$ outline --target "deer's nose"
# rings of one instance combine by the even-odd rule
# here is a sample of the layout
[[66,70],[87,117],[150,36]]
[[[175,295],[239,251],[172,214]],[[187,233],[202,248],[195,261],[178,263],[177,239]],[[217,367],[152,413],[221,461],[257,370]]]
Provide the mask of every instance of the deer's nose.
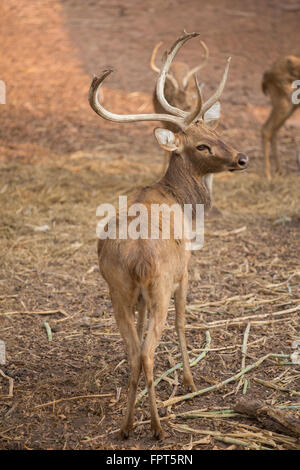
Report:
[[247,166],[248,162],[248,157],[247,155],[242,153],[238,153],[237,158],[238,165],[245,168]]

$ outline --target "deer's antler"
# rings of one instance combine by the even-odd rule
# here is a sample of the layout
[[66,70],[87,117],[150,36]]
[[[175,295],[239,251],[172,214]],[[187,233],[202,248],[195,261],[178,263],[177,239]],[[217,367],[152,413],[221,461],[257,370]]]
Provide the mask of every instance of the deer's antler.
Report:
[[111,112],[107,110],[99,103],[98,98],[98,92],[105,78],[113,72],[113,69],[107,69],[98,77],[96,76],[92,81],[89,92],[89,101],[90,105],[95,112],[102,117],[107,120],[118,122],[126,122],[149,121],[165,121],[170,122],[178,126],[179,128],[184,129],[185,125],[184,120],[177,117],[173,115],[165,114],[138,114],[122,115]]
[[209,110],[218,100],[224,88],[228,73],[230,58],[228,59],[222,79],[215,93],[202,105],[202,99],[201,92],[195,73],[194,77],[197,93],[197,102],[195,107],[191,112],[187,112],[171,105],[167,101],[164,95],[164,89],[166,77],[172,62],[177,53],[184,43],[194,37],[198,37],[200,33],[188,33],[184,32],[182,36],[176,40],[171,49],[166,55],[164,63],[161,69],[157,80],[156,91],[158,100],[168,114],[138,114],[122,115],[110,112],[101,105],[98,100],[98,92],[102,83],[108,75],[112,73],[113,69],[107,69],[98,77],[94,77],[90,87],[89,96],[89,101],[91,106],[97,114],[105,119],[116,122],[158,121],[164,121],[172,123],[176,125],[183,130],[187,128],[192,122],[204,116],[205,112]]
[[200,115],[203,119],[205,112],[209,110],[219,99],[224,89],[226,82],[229,68],[230,60],[231,62],[231,57],[229,57],[226,64],[222,79],[216,91],[203,105],[201,109]]
[[193,32],[193,33],[185,33],[181,37],[177,39],[167,54],[163,65],[160,71],[156,87],[156,92],[157,98],[161,105],[168,113],[181,117],[185,119],[190,113],[184,111],[169,104],[166,99],[164,95],[164,89],[166,77],[173,60],[179,50],[185,42],[192,38],[200,35],[200,33]]
[[200,41],[201,44],[204,50],[204,57],[202,62],[197,66],[192,69],[187,73],[183,79],[183,84],[184,88],[186,87],[188,82],[193,75],[195,74],[205,66],[209,56],[209,50],[204,41]]
[[[155,61],[156,55],[159,48],[160,48],[163,43],[161,40],[159,43],[157,43],[153,50],[150,61],[150,65],[152,69],[153,70],[158,73],[160,72],[160,69],[156,66]],[[171,74],[167,74],[166,77],[169,81],[170,80],[176,90],[178,90],[179,86],[177,81],[173,75]]]

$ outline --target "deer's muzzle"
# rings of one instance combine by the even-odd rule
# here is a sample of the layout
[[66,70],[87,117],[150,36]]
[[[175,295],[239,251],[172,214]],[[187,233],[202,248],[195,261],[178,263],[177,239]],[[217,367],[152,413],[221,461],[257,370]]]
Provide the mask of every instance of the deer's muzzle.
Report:
[[236,164],[228,170],[231,171],[240,171],[246,169],[248,166],[248,157],[247,155],[242,153],[238,153],[236,159]]
[[244,169],[248,166],[248,156],[246,154],[240,153],[237,156],[237,162],[239,166],[240,167]]

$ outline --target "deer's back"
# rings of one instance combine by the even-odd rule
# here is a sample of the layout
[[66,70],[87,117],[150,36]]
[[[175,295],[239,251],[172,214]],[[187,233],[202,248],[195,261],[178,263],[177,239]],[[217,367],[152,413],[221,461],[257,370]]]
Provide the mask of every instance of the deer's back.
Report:
[[270,94],[271,98],[275,94],[285,95],[286,97],[290,96],[292,89],[292,83],[296,80],[300,80],[300,56],[286,56],[278,60],[272,65],[270,69],[265,72],[263,76],[262,87],[264,94]]
[[[176,202],[172,197],[164,195],[164,199],[162,200],[159,193],[155,190],[144,188],[145,193],[128,201],[128,208],[133,203],[139,203],[147,209],[148,238],[131,239],[130,234],[124,240],[118,237],[120,222],[120,215],[118,212],[115,217],[117,237],[98,241],[98,254],[100,271],[105,280],[110,284],[116,283],[118,279],[120,285],[146,285],[158,278],[162,278],[169,274],[172,278],[173,283],[178,282],[181,278],[189,256],[189,252],[185,250],[185,242],[184,237],[179,239],[174,237],[174,225],[170,224],[171,228],[170,235],[167,239],[162,239],[161,234],[162,228],[162,218],[154,219],[151,209],[153,204],[165,204],[171,206]],[[159,239],[154,239],[151,235],[152,226],[159,229]],[[127,227],[133,222],[134,217],[127,216]],[[183,223],[183,218],[177,223]]]

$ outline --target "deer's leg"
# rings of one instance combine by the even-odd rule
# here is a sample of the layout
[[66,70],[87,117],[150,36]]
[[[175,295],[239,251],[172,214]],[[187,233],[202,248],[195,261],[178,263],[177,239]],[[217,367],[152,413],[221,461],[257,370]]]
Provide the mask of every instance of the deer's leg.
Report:
[[128,305],[122,298],[122,302],[114,296],[111,296],[116,320],[118,327],[126,345],[129,358],[130,370],[128,397],[128,404],[126,417],[120,430],[120,434],[122,438],[128,438],[130,430],[132,429],[134,413],[134,408],[137,388],[142,366],[140,341],[138,335],[134,322],[134,311],[132,306],[128,301]]
[[279,103],[281,104],[278,107],[278,112],[274,120],[273,125],[273,132],[271,138],[271,152],[276,164],[276,172],[281,175],[282,172],[282,167],[281,160],[278,155],[277,144],[277,133],[284,123],[291,115],[295,109],[291,104],[285,100]]
[[141,344],[142,342],[144,333],[146,316],[147,311],[146,302],[142,295],[140,294],[137,305],[138,316],[137,327],[137,331],[140,342]]
[[275,171],[279,174],[283,173],[282,172],[282,166],[281,161],[278,156],[277,145],[277,130],[275,130],[271,138],[271,153],[273,158],[274,158],[276,166],[276,170]]
[[184,385],[188,386],[192,391],[196,391],[196,386],[195,386],[190,368],[189,360],[187,350],[185,334],[185,320],[186,298],[188,282],[188,275],[187,270],[179,285],[174,294],[175,305],[176,315],[176,328],[179,339],[179,341],[183,362],[183,379]]
[[167,315],[168,308],[170,297],[171,296],[166,294],[161,288],[159,294],[155,297],[149,294],[149,303],[148,307],[149,315],[149,325],[146,337],[142,347],[142,362],[146,380],[150,404],[151,422],[151,428],[153,432],[153,436],[157,439],[163,439],[163,434],[157,409],[154,384],[153,376],[154,354],[157,344],[161,336]]
[[277,148],[277,134],[279,130],[287,119],[293,112],[295,108],[292,103],[287,100],[285,97],[273,104],[272,110],[268,119],[262,128],[263,151],[264,151],[266,170],[266,175],[269,180],[271,179],[270,151],[269,145],[271,142],[272,157],[274,158],[276,165],[276,171],[281,171],[281,162],[278,155]]
[[270,154],[270,149],[271,127],[271,123],[272,121],[273,109],[268,119],[262,128],[262,143],[263,151],[265,162],[265,170],[266,176],[268,180],[271,180],[272,176],[271,175]]

